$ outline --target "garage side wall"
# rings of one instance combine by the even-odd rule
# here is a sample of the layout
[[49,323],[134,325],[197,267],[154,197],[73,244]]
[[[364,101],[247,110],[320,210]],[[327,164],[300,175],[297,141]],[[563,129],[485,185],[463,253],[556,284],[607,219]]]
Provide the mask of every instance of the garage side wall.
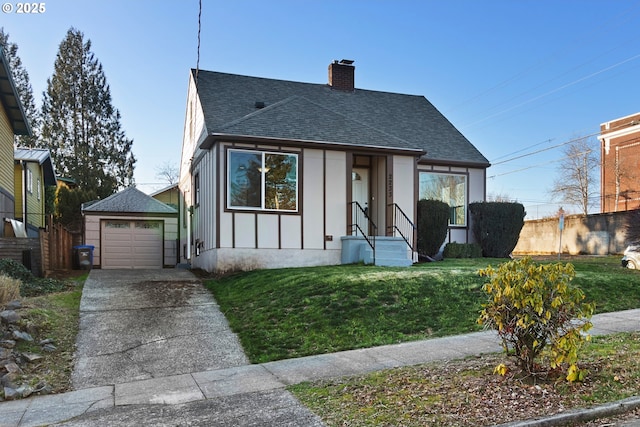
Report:
[[177,262],[178,217],[170,217],[154,216],[150,214],[143,216],[105,215],[93,215],[85,214],[85,244],[94,246],[93,257],[93,268],[102,268],[102,249],[101,232],[102,222],[106,220],[131,221],[159,221],[163,222],[163,228],[164,236],[162,249],[163,253],[162,258],[164,267],[175,267]]

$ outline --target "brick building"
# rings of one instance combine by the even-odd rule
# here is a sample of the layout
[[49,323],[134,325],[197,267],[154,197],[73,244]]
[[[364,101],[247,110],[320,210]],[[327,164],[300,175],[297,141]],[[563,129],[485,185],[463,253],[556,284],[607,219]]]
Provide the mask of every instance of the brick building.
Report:
[[600,128],[601,154],[601,212],[606,213],[636,209],[640,208],[640,112],[635,114],[619,118],[603,123]]

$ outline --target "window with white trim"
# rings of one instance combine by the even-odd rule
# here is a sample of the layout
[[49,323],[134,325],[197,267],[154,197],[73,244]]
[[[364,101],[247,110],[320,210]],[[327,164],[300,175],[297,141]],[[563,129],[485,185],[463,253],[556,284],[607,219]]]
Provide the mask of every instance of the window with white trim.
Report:
[[467,222],[466,220],[467,206],[467,176],[460,174],[425,172],[419,172],[419,199],[425,199],[438,200],[447,203],[450,207],[450,225],[455,226],[465,226]]
[[298,154],[234,149],[228,149],[227,154],[227,208],[232,209],[297,212],[298,208]]

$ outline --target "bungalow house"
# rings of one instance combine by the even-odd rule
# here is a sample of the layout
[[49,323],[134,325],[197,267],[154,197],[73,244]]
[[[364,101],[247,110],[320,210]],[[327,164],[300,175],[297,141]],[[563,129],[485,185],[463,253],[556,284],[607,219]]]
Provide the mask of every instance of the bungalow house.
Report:
[[7,221],[14,219],[16,194],[14,187],[14,163],[13,159],[14,149],[14,135],[31,135],[31,129],[19,97],[8,62],[0,46],[0,218],[2,222],[0,226],[0,237],[12,234],[5,233],[5,229],[10,230]]
[[467,206],[471,202],[485,200],[486,159],[425,97],[354,88],[355,68],[351,60],[332,62],[328,68],[329,84],[304,83],[197,70],[190,71],[179,186],[185,202],[180,230],[183,261],[208,271],[223,271],[363,262],[384,265],[410,265],[415,258],[414,229],[417,201],[422,198],[434,198],[450,203],[452,216],[447,240],[463,243],[473,241]]
[[14,153],[14,187],[16,195],[15,210],[15,218],[21,221],[25,224],[28,236],[33,237],[38,237],[38,230],[45,227],[45,188],[49,186],[56,186],[57,182],[49,150],[43,149],[15,148]]

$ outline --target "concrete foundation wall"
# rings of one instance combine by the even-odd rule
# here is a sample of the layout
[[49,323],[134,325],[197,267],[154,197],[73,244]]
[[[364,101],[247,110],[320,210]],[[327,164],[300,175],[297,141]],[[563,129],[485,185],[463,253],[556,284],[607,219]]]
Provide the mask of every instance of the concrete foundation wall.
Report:
[[193,258],[195,268],[200,268],[209,271],[216,271],[220,273],[261,269],[300,267],[327,265],[340,265],[341,250],[289,249],[261,249],[239,248],[221,248],[201,251],[198,256]]
[[584,254],[595,255],[622,254],[628,243],[625,238],[625,227],[626,219],[630,211],[616,213],[596,214],[586,216],[574,215],[565,217],[561,246],[560,241],[559,219],[555,218],[527,221],[522,229],[518,243],[513,253],[518,255],[557,254],[560,247],[562,254]]

